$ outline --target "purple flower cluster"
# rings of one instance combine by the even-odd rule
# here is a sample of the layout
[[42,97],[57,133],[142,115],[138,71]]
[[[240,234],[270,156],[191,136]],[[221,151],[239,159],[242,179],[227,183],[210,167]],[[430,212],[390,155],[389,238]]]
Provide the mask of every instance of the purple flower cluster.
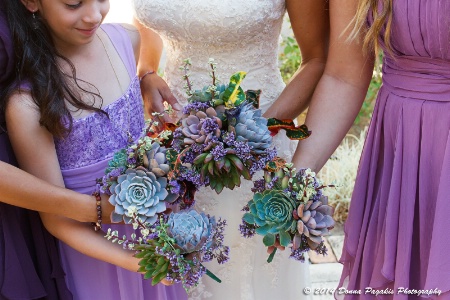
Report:
[[251,151],[251,147],[248,143],[244,142],[240,142],[236,141],[234,144],[235,150],[236,150],[236,154],[242,161],[246,161],[252,158]]
[[204,134],[207,135],[210,133],[214,133],[219,127],[219,125],[215,119],[207,118],[206,119],[205,118],[201,124],[201,126],[202,130],[206,133]]
[[256,192],[262,193],[265,189],[265,180],[263,179],[258,179],[260,180],[256,180],[253,182],[254,186],[251,190],[254,193],[258,193]]
[[178,194],[180,193],[181,189],[179,182],[176,180],[170,180],[168,183],[168,188],[171,193]]
[[258,157],[258,159],[252,156],[251,160],[251,164],[249,170],[252,175],[258,171],[263,169],[266,165],[267,163],[271,161],[277,156],[277,152],[275,148],[272,149],[268,148],[263,153],[263,154]]
[[218,143],[211,151],[211,153],[216,161],[222,159],[227,153],[226,149],[224,149],[223,143]]
[[235,136],[234,132],[223,132],[222,137],[223,135],[223,141],[226,145],[230,147],[234,146],[236,137]]
[[178,173],[179,176],[179,180],[184,180],[192,182],[197,188],[198,188],[204,185],[205,184],[205,180],[202,180],[201,175],[196,171],[192,169],[189,169],[185,167],[182,167],[182,171]]
[[126,152],[128,156],[127,162],[127,166],[128,165],[132,168],[136,167],[137,162],[135,153],[135,149],[128,147]]
[[222,220],[221,217],[217,222],[212,234],[209,240],[204,244],[206,245],[210,243],[207,242],[212,241],[210,248],[202,247],[202,262],[210,261],[215,258],[219,264],[225,264],[229,259],[229,252],[230,250],[228,246],[224,246],[224,234],[225,226],[227,225],[226,220]]
[[101,178],[101,182],[99,182],[99,184],[98,191],[99,189],[101,193],[103,193],[107,195],[111,195],[110,189],[109,189],[112,183],[116,181],[118,176],[125,173],[125,168],[121,167],[114,169],[110,172],[106,174]]
[[255,235],[256,233],[256,226],[251,224],[249,224],[243,221],[242,224],[239,225],[239,230],[243,237],[248,238],[249,238]]
[[199,111],[203,111],[207,109],[207,108],[211,106],[207,103],[201,102],[194,102],[187,104],[183,109],[183,114],[189,115],[191,111],[195,111],[195,112]]
[[301,263],[305,262],[305,258],[304,254],[308,251],[305,249],[297,248],[299,249],[293,250],[291,251],[290,258],[291,258],[298,261],[303,262]]

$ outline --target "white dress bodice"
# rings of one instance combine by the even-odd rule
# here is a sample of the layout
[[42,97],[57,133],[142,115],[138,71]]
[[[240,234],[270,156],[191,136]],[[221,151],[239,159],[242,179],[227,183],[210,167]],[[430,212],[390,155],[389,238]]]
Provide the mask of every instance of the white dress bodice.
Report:
[[166,54],[165,79],[174,94],[181,103],[185,103],[186,95],[184,88],[185,82],[183,78],[184,72],[179,68],[188,57],[191,61],[191,81],[194,89],[201,89],[204,85],[211,84],[210,71],[208,59],[213,58],[217,64],[217,71],[220,82],[227,84],[230,76],[237,71],[244,71],[248,73],[242,85],[244,89],[262,89],[261,108],[265,109],[276,99],[283,89],[284,85],[278,67],[278,48],[281,28],[285,11],[285,0],[279,0],[169,0],[134,0],[134,4],[137,18],[145,25],[157,32],[163,38]]

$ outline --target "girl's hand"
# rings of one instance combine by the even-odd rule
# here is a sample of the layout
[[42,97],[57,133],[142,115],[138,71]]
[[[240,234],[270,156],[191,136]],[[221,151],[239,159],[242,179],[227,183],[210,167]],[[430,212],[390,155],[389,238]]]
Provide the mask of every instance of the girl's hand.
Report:
[[[164,101],[171,105],[174,110],[178,113],[181,111],[182,107],[178,102],[170,90],[166,82],[159,76],[155,73],[145,75],[141,82],[141,91],[147,113],[151,116],[154,112],[158,113],[162,113],[164,110]],[[166,114],[158,119],[162,122],[174,122],[176,121]]]

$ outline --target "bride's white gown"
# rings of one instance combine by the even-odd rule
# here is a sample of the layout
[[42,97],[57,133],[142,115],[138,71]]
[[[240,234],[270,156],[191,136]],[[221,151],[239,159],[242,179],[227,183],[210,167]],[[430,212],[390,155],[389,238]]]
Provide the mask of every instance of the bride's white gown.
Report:
[[[217,71],[220,81],[226,84],[231,74],[240,71],[249,72],[242,84],[244,89],[262,89],[260,108],[264,111],[271,105],[284,88],[277,61],[280,32],[285,11],[285,0],[133,0],[137,19],[160,34],[164,42],[166,53],[165,79],[174,94],[181,103],[186,103],[184,73],[179,68],[187,57],[191,59],[190,79],[195,89],[199,89],[211,82],[208,59],[213,57],[217,64]],[[196,208],[216,216],[225,218],[228,223],[225,238],[225,244],[230,246],[230,262],[220,266],[213,262],[206,266],[223,280],[220,285],[206,276],[201,284],[190,292],[190,299],[258,300],[273,299],[307,299],[301,290],[308,285],[309,266],[288,258],[290,250],[277,253],[273,262],[269,264],[265,261],[268,256],[259,236],[249,239],[241,237],[238,227],[241,222],[242,208],[252,196],[251,182],[244,182],[239,189],[223,191],[219,196],[209,188],[205,188],[196,194]],[[290,160],[296,145],[283,137],[277,137],[274,141],[280,156]]]

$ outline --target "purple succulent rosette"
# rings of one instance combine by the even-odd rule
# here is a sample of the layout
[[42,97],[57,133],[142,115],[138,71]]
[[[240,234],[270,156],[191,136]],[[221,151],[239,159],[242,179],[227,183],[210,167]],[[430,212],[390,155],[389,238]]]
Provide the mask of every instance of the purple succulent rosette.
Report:
[[141,222],[153,224],[157,221],[159,215],[165,211],[168,203],[173,203],[178,197],[172,182],[169,182],[167,177],[170,170],[166,155],[167,149],[163,146],[161,142],[168,133],[164,132],[153,138],[155,122],[150,120],[145,129],[142,137],[136,143],[131,145],[126,149],[122,149],[116,152],[105,171],[105,175],[99,182],[99,188],[101,192],[110,195],[109,202],[116,207],[111,216],[112,222],[120,222],[131,223],[133,216],[137,216]]
[[[240,226],[241,234],[245,237],[249,238],[256,234],[262,235],[264,245],[268,247],[276,245],[277,241],[283,247],[291,246],[291,258],[304,262],[304,253],[314,249],[317,253],[325,255],[327,250],[322,237],[328,235],[335,223],[332,217],[334,209],[328,205],[328,198],[322,194],[322,190],[325,186],[321,185],[310,169],[300,169],[297,173],[293,166],[279,159],[267,164],[263,179],[254,181],[253,197],[244,208],[245,213]],[[267,262],[272,261],[277,248],[275,247]]]
[[223,220],[216,221],[214,217],[192,210],[187,210],[162,216],[155,224],[142,223],[135,217],[132,224],[141,231],[138,239],[135,234],[129,239],[120,238],[117,231],[108,231],[107,238],[122,244],[124,248],[138,251],[135,256],[141,259],[139,272],[144,273],[144,279],[152,278],[152,286],[165,279],[178,283],[182,283],[186,291],[190,288],[197,285],[201,277],[206,274],[216,281],[221,282],[217,277],[204,267],[203,263],[215,259],[220,264],[228,262],[229,247],[223,245],[223,233],[227,222]]
[[241,177],[250,180],[255,172],[262,170],[264,166],[276,156],[276,150],[271,147],[272,137],[267,125],[267,119],[263,117],[261,110],[256,108],[253,103],[255,93],[244,93],[240,85],[245,76],[245,72],[238,72],[232,75],[228,85],[216,84],[214,63],[211,63],[213,84],[200,90],[191,91],[189,76],[186,75],[188,86],[189,103],[184,107],[179,127],[174,131],[172,147],[173,155],[171,160],[174,178],[182,178],[193,183],[196,187],[209,186],[219,194],[224,188],[233,189],[241,184]]

